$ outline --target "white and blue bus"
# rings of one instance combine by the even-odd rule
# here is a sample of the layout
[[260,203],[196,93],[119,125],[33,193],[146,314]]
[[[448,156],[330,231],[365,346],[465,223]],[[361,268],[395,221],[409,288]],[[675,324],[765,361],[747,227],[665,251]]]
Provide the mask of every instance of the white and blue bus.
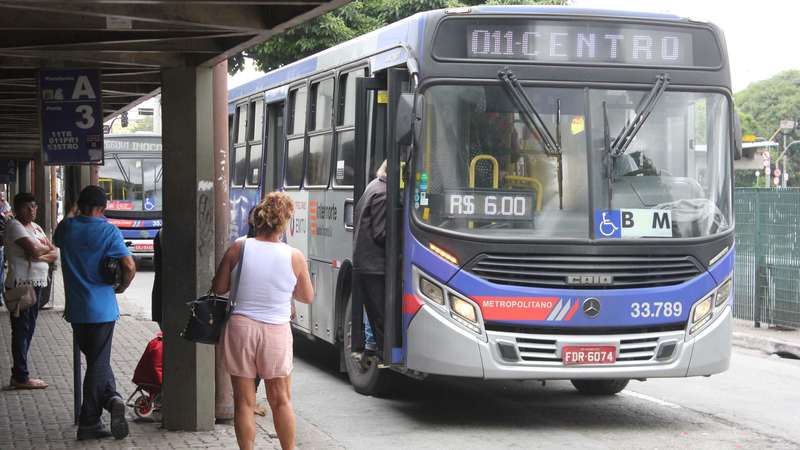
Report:
[[113,134],[104,136],[104,165],[99,167],[98,177],[100,186],[105,190],[108,200],[105,214],[109,221],[120,229],[126,244],[137,261],[152,261],[154,250],[153,240],[162,226],[162,142],[160,134],[148,133],[131,133],[129,134]]
[[[292,196],[297,208],[286,240],[307,254],[317,297],[311,305],[298,304],[294,330],[340,348],[342,367],[359,393],[378,393],[394,371],[417,377],[433,374],[491,379],[568,379],[583,393],[614,394],[632,378],[707,376],[728,369],[731,347],[731,299],[734,237],[731,182],[732,162],[737,153],[729,68],[723,36],[716,26],[671,15],[553,7],[480,7],[424,12],[278,69],[230,92],[233,235],[244,234],[247,211],[267,190],[284,190]],[[381,362],[356,356],[363,345],[361,308],[350,296],[353,207],[382,160],[388,159],[388,182],[385,346]]]

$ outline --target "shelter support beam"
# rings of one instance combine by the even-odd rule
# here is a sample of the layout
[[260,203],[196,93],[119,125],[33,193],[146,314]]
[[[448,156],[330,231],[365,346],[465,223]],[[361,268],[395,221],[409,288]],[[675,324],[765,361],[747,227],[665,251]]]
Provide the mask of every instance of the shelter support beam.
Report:
[[168,150],[163,153],[164,197],[163,285],[164,343],[163,426],[169,430],[212,430],[214,425],[214,346],[190,343],[177,333],[184,326],[188,311],[185,302],[198,297],[209,289],[214,269],[214,225],[213,158],[214,150],[212,120],[212,68],[176,68],[163,70],[162,75],[163,147]]

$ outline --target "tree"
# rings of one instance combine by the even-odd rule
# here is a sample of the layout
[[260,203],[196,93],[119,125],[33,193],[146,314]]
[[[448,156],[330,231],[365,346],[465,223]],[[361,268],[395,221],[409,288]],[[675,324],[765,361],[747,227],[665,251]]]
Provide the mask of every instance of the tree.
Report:
[[506,4],[510,5],[529,4],[564,4],[566,0],[367,0],[355,0],[341,8],[304,23],[243,52],[229,59],[229,72],[233,74],[244,69],[245,57],[254,59],[257,69],[266,72],[356,37],[419,12],[436,9],[478,5],[483,4]]
[[[789,70],[778,74],[766,80],[753,83],[743,90],[735,94],[735,102],[739,115],[743,134],[752,134],[768,140],[779,127],[781,120],[795,120],[800,118],[800,70]],[[787,182],[787,186],[800,186],[800,145],[795,145],[788,152],[788,168],[789,178]],[[741,176],[737,175],[737,179],[740,177],[745,186],[755,182],[755,176],[746,174]],[[787,141],[800,139],[800,133],[795,131],[787,137]],[[782,148],[771,152],[773,160],[784,150]]]

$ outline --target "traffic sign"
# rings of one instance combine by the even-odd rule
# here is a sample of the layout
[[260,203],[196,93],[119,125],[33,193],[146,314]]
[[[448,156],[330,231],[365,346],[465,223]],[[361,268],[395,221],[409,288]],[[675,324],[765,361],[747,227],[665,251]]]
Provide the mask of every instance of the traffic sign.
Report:
[[67,164],[98,165],[103,163],[103,127],[101,97],[100,70],[95,69],[46,69],[39,72],[39,87],[42,153],[44,165],[63,165]]

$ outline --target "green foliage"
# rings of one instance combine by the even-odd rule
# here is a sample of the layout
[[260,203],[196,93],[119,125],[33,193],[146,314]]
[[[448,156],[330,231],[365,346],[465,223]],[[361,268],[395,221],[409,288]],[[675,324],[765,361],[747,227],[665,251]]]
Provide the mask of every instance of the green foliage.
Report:
[[[800,119],[800,70],[790,70],[778,74],[769,79],[754,83],[735,95],[735,102],[739,113],[743,134],[754,134],[765,139],[771,138],[779,126],[781,120],[795,120]],[[790,175],[786,185],[794,187],[800,186],[800,143],[791,147],[787,154],[787,171]],[[755,186],[756,182],[754,174],[750,173],[737,174],[736,186]],[[771,151],[774,171],[776,157],[784,151],[782,147]],[[795,132],[786,137],[786,143],[800,139],[800,133]],[[762,173],[758,184],[763,187],[766,181]],[[784,140],[780,134],[775,139],[782,145]]]
[[567,0],[490,0],[486,1],[466,0],[354,0],[343,7],[300,25],[272,38],[229,59],[229,72],[233,74],[244,69],[245,57],[252,58],[259,70],[266,72],[356,37],[419,12],[437,9],[485,4],[496,5],[542,4],[559,5],[564,4]]
[[790,70],[778,74],[769,79],[754,83],[735,95],[735,102],[740,114],[744,134],[753,134],[765,138],[770,138],[778,127],[781,120],[800,118],[800,70]]

